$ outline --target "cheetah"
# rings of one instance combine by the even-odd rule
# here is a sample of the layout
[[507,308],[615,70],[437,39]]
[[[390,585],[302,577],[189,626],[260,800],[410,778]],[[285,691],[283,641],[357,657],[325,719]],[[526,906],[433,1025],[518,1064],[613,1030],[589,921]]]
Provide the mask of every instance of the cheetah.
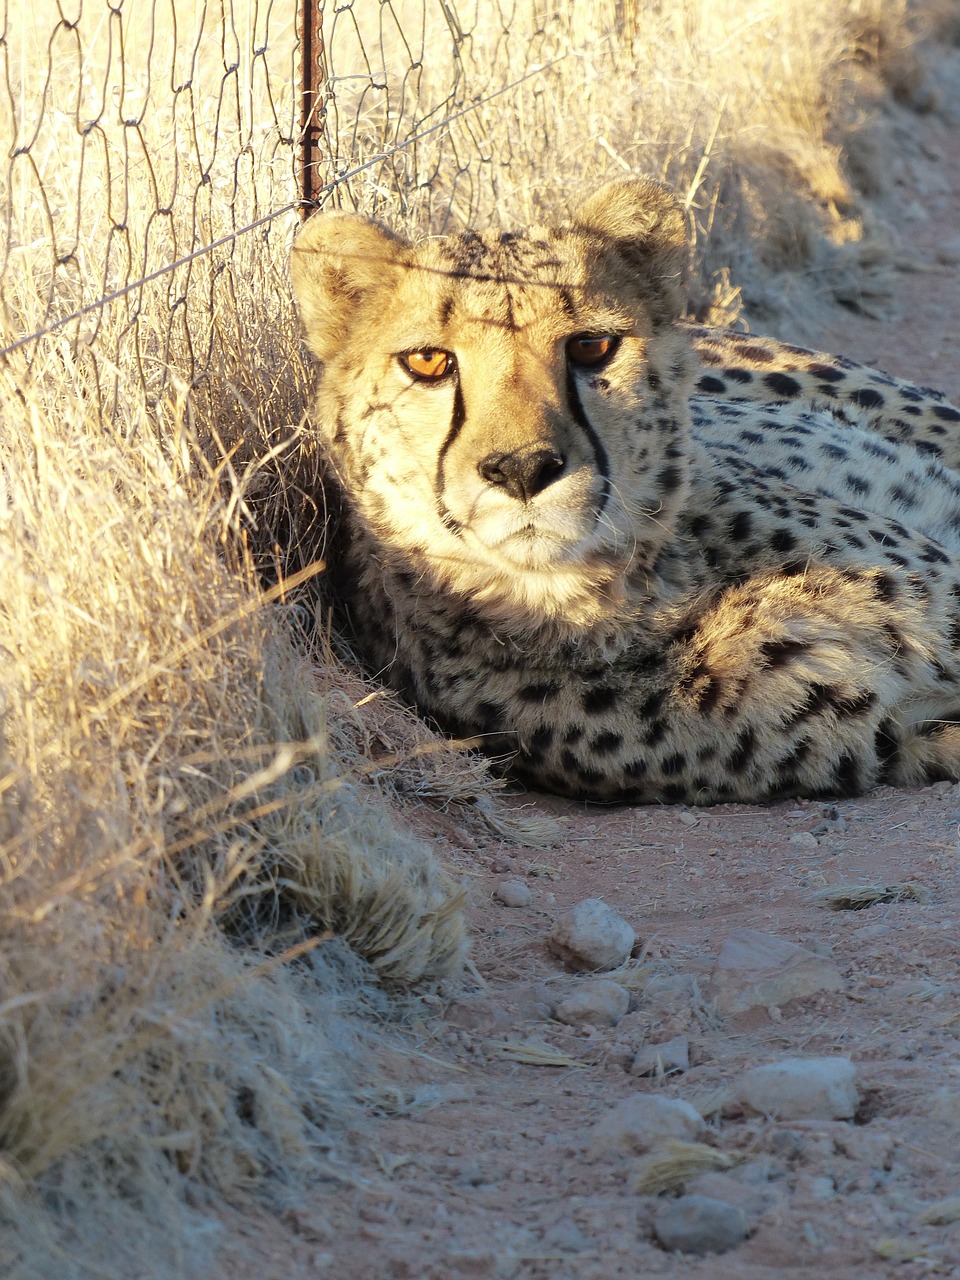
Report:
[[296,237],[290,269],[305,336],[321,370],[311,414],[324,456],[325,485],[340,511],[330,580],[342,623],[367,666],[450,734],[480,746],[525,784],[569,797],[607,802],[767,802],[789,796],[849,796],[881,783],[908,786],[960,776],[960,413],[937,394],[817,352],[683,323],[686,220],[672,193],[639,177],[604,186],[564,225],[464,233],[412,242],[374,221],[342,212],[315,214]]

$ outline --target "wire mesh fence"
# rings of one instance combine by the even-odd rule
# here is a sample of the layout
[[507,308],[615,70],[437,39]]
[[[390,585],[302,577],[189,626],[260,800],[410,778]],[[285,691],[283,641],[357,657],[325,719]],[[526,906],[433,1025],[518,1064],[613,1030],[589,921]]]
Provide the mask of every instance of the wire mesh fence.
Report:
[[[294,413],[299,374],[288,367],[297,337],[285,267],[289,242],[304,210],[334,202],[432,233],[503,217],[517,223],[568,211],[577,189],[626,172],[650,172],[672,183],[685,198],[694,248],[692,309],[700,318],[731,314],[737,305],[731,279],[752,281],[759,313],[793,310],[783,268],[803,273],[804,287],[857,297],[876,257],[825,129],[836,127],[841,99],[856,105],[847,70],[863,64],[863,0],[682,0],[578,0],[548,9],[524,0],[0,0],[0,360],[21,382],[55,366],[60,387],[96,400],[105,416],[126,421],[174,396],[195,406],[199,394],[217,419],[234,412],[262,422]],[[870,0],[875,9],[902,9],[903,0]]]
[[[556,62],[576,56],[568,21],[540,17],[522,0],[306,0],[284,5],[265,0],[0,0],[0,136],[7,159],[0,173],[0,283],[3,305],[0,353],[26,373],[53,350],[83,373],[85,395],[94,387],[105,412],[116,414],[133,371],[149,402],[175,384],[195,388],[216,364],[243,297],[273,298],[280,313],[287,293],[281,267],[299,211],[333,201],[403,218],[437,229],[487,215],[500,196],[500,183],[528,142],[494,138],[483,110],[507,94],[529,133],[541,136],[551,125],[543,89]],[[621,16],[611,5],[610,31]]]

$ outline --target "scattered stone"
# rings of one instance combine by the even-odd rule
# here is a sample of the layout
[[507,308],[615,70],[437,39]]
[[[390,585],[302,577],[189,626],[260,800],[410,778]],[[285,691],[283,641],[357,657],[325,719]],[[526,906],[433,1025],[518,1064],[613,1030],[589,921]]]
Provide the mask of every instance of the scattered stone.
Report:
[[849,1059],[838,1057],[793,1058],[752,1068],[743,1074],[736,1088],[736,1097],[744,1106],[757,1113],[789,1120],[843,1120],[852,1118],[859,1103],[855,1067]]
[[793,999],[808,997],[818,992],[841,990],[844,985],[843,976],[833,961],[796,944],[753,929],[742,929],[728,936],[722,946],[712,974],[711,983],[719,1011],[729,1014],[741,1013],[757,1007],[777,1007]]
[[635,931],[621,915],[600,899],[591,898],[581,901],[561,917],[550,936],[550,945],[571,967],[583,970],[600,971],[618,967],[629,958],[636,939]]
[[630,1002],[630,993],[623,987],[608,978],[585,982],[556,1006],[555,1015],[558,1020],[568,1025],[616,1026],[628,1011]]
[[723,1201],[708,1196],[695,1194],[682,1196],[675,1200],[665,1202],[658,1210],[654,1219],[654,1231],[658,1241],[665,1250],[700,1255],[724,1252],[741,1243],[747,1236],[747,1222],[743,1211]]
[[960,1197],[953,1197],[936,1202],[926,1207],[920,1216],[920,1222],[929,1225],[950,1225],[960,1220]]
[[555,1250],[566,1253],[579,1253],[596,1247],[595,1242],[589,1237],[571,1220],[566,1220],[557,1223],[546,1231],[543,1238],[543,1244],[549,1250]]
[[683,1035],[657,1044],[641,1046],[634,1057],[629,1070],[632,1075],[666,1075],[683,1073],[689,1069],[689,1039]]
[[889,1170],[893,1167],[895,1140],[892,1134],[873,1125],[852,1127],[844,1125],[834,1136],[836,1150],[858,1164],[876,1170]]
[[686,1101],[657,1094],[635,1094],[614,1107],[594,1125],[590,1136],[589,1149],[593,1155],[631,1155],[642,1154],[671,1139],[694,1140],[701,1134],[705,1126],[701,1115]]
[[750,1221],[760,1218],[788,1194],[783,1186],[782,1169],[778,1167],[776,1175],[771,1176],[772,1162],[754,1159],[729,1171],[707,1171],[688,1180],[683,1189],[685,1194],[707,1196],[721,1201],[741,1210]]
[[816,848],[818,844],[816,836],[810,831],[806,830],[792,833],[788,839],[788,844],[807,848]]
[[521,908],[529,906],[532,900],[532,894],[530,889],[523,881],[515,879],[507,879],[498,883],[493,890],[493,897],[504,906],[514,908]]

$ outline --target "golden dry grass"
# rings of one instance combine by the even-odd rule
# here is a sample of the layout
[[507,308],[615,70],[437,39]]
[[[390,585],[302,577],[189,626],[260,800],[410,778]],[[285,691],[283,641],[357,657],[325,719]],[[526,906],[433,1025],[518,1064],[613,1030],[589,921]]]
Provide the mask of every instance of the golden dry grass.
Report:
[[[404,987],[457,972],[464,955],[458,889],[404,822],[405,804],[457,805],[508,835],[541,839],[496,808],[487,766],[446,748],[393,702],[363,704],[370,690],[321,649],[297,642],[305,608],[295,591],[265,599],[244,549],[266,517],[289,507],[300,531],[299,566],[308,567],[321,551],[323,508],[303,410],[308,388],[286,276],[286,248],[297,217],[290,211],[8,355],[0,375],[0,1272],[26,1277],[85,1275],[188,1275],[216,1245],[201,1192],[280,1194],[346,1156],[342,1134],[372,1071],[370,1010],[384,1012],[383,983]],[[373,159],[332,197],[419,228],[562,214],[579,192],[627,169],[658,173],[685,193],[694,235],[694,309],[755,317],[813,316],[824,298],[882,306],[890,258],[853,182],[877,181],[868,106],[887,90],[923,97],[904,0],[686,0],[682,3],[578,2],[537,18],[533,5],[461,0],[454,24],[432,0],[327,6],[329,70],[325,178]],[[293,29],[269,7],[221,6],[80,3],[48,32],[27,0],[11,0],[1,41],[0,135],[16,154],[2,176],[2,342],[9,343],[294,201],[294,119]],[[459,111],[457,121],[396,152],[396,144]]]

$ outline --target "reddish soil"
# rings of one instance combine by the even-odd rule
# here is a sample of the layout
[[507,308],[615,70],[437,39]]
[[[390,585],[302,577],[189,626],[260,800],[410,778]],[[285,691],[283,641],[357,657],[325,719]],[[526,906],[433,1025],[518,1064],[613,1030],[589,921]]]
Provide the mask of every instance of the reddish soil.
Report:
[[[809,801],[756,807],[602,809],[529,796],[521,800],[555,816],[561,838],[543,852],[478,839],[443,815],[423,819],[441,857],[468,883],[477,982],[414,1013],[414,1028],[397,1029],[388,1071],[399,1087],[366,1129],[352,1177],[316,1190],[284,1216],[251,1209],[229,1222],[217,1275],[269,1279],[334,1274],[361,1280],[480,1277],[508,1280],[595,1280],[653,1275],[752,1280],[799,1274],[838,1278],[960,1276],[960,1219],[938,1225],[923,1221],[930,1204],[960,1194],[960,857],[960,786],[941,785],[911,793],[885,789],[832,807]],[[960,395],[960,143],[955,125],[934,116],[903,118],[914,134],[897,163],[885,212],[898,228],[900,257],[908,262],[895,321],[835,312],[824,326],[821,345]],[[657,1198],[634,1191],[636,1157],[592,1158],[585,1150],[591,1125],[615,1103],[638,1091],[688,1100],[708,1112],[708,1144],[744,1158],[732,1170],[704,1175],[688,1186],[743,1208],[751,1234],[731,1252],[699,1258],[665,1252],[651,1235]],[[556,1001],[583,982],[550,953],[545,940],[560,911],[587,897],[602,897],[633,924],[643,947],[625,977],[634,1005],[617,1027],[572,1029],[550,1017]],[[844,989],[734,1016],[720,1016],[711,997],[710,974],[725,937],[747,926],[833,957],[843,976]],[[856,1065],[861,1102],[855,1121],[786,1122],[744,1114],[728,1095],[745,1068],[787,1056],[845,1055]],[[926,898],[835,912],[819,901],[825,886],[904,883],[922,885]],[[660,1079],[632,1076],[626,1069],[638,1047],[680,1035],[690,1038],[690,1070]],[[502,1046],[534,1040],[564,1052],[564,1066],[511,1061]],[[523,878],[533,893],[529,907],[507,908],[492,893],[504,877]]]

